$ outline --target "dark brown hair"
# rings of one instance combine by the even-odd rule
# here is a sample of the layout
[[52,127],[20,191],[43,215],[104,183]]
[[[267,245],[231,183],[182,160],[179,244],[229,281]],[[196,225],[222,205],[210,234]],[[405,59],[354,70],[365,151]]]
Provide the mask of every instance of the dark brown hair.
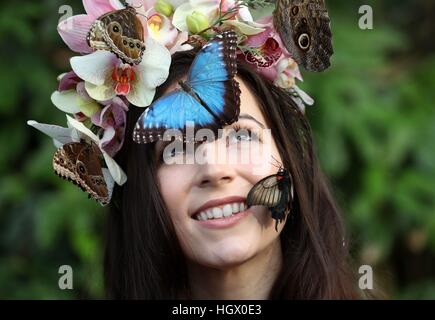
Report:
[[[283,253],[283,267],[270,294],[270,299],[353,299],[359,297],[349,264],[347,244],[339,211],[332,196],[315,154],[311,131],[307,120],[287,93],[261,77],[247,65],[240,63],[237,72],[258,99],[261,110],[271,130],[285,167],[289,169],[294,181],[295,194],[294,209],[280,235]],[[117,160],[127,173],[128,181],[124,186],[115,188],[107,224],[107,239],[105,257],[105,283],[108,297],[120,299],[175,299],[181,296],[189,297],[190,292],[186,266],[183,254],[156,183],[156,160],[154,156],[154,145],[137,145],[132,140],[132,130],[143,109],[132,107],[128,113],[126,140]],[[174,54],[168,80],[157,90],[156,99],[171,85],[185,75],[194,57],[193,51]]]

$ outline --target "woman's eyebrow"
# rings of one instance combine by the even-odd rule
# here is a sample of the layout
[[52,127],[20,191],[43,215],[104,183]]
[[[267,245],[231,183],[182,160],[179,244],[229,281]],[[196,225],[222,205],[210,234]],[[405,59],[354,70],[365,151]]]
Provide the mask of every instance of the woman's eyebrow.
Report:
[[266,126],[252,116],[248,114],[240,114],[239,117],[239,119],[246,119],[251,120],[255,122],[261,127],[264,129],[265,127]]

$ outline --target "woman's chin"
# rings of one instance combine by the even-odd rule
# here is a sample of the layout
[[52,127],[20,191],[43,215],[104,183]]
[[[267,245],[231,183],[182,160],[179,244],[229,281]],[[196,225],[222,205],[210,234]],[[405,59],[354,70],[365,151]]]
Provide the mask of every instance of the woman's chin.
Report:
[[202,265],[207,265],[213,268],[217,269],[230,268],[244,263],[255,255],[255,249],[248,245],[249,242],[239,243],[235,243],[229,240],[228,243],[222,243],[218,246],[214,245],[209,245],[200,253],[196,257],[197,262]]

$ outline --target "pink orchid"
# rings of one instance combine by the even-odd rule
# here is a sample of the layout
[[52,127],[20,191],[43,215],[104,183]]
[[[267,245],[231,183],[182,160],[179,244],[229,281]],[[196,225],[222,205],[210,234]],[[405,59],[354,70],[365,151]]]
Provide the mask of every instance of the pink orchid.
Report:
[[112,157],[121,149],[124,141],[126,125],[126,113],[128,110],[128,105],[121,99],[116,97],[106,105],[103,109],[92,116],[92,123],[104,129],[102,133],[102,137],[100,139],[100,147]]
[[248,47],[254,49],[254,53],[247,51],[243,52],[246,61],[254,65],[258,72],[268,79],[275,82],[276,85],[285,88],[291,88],[295,83],[295,79],[302,81],[302,77],[299,70],[298,66],[291,57],[291,56],[283,44],[279,35],[273,27],[273,17],[271,16],[261,18],[256,22],[263,27],[264,31],[258,34],[248,37],[246,41],[242,44]]
[[89,96],[85,88],[85,82],[76,75],[74,71],[70,72],[60,76],[59,90],[53,93],[51,98],[56,107],[67,113],[74,114],[75,119],[83,123],[86,127],[90,128],[93,124],[101,128],[100,132],[99,147],[113,158],[121,148],[124,141],[126,118],[126,113],[128,110],[128,105],[121,99],[117,97],[108,101],[97,102]]
[[165,46],[169,49],[173,47],[176,42],[179,32],[172,24],[171,20],[167,17],[157,12],[152,8],[147,13],[148,18],[147,23],[147,27],[148,35],[161,44]]
[[101,105],[90,97],[85,90],[85,82],[81,79],[72,71],[59,76],[59,84],[58,91],[56,91],[52,94],[51,99],[54,105],[63,112],[73,114],[76,119],[80,121],[85,121],[101,109]]
[[71,58],[71,64],[72,68],[77,75],[85,81],[85,87],[87,92],[91,98],[100,101],[112,100],[116,96],[125,96],[129,102],[138,107],[145,107],[151,104],[155,93],[156,87],[162,84],[166,79],[169,73],[171,58],[169,51],[163,46],[151,38],[147,38],[145,42],[146,49],[143,56],[142,62],[138,65],[132,66],[121,62],[116,55],[108,51],[98,50],[91,54]]
[[76,87],[78,83],[84,81],[78,77],[74,72],[75,71],[70,71],[70,72],[63,74],[58,77],[59,82],[58,91],[63,91],[70,90],[76,88]]
[[[213,23],[216,19],[218,15],[219,6],[221,5],[222,12],[224,13],[236,6],[237,2],[236,0],[188,0],[177,7],[175,10],[172,23],[178,29],[182,31],[188,31],[188,27],[187,25],[186,18],[194,13],[199,13],[206,16],[208,19],[209,23]],[[247,7],[243,7],[225,18],[234,19],[237,15],[242,20],[252,21],[252,18]]]

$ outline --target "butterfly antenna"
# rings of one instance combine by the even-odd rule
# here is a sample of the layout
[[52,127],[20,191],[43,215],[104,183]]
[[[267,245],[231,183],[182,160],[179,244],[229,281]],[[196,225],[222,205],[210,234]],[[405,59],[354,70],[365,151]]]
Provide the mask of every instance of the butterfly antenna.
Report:
[[280,161],[278,161],[273,155],[271,156],[272,158],[275,162],[275,164],[273,164],[274,166],[280,169],[281,169],[283,165],[282,164]]
[[150,20],[149,19],[147,16],[140,13],[136,12],[136,14],[141,16],[145,18],[146,20]]
[[[130,1],[124,1],[124,3],[123,3],[125,7],[130,7],[135,9],[139,9],[143,7],[143,4],[142,4],[138,6],[133,6],[133,5],[128,2]],[[150,19],[146,16],[138,12],[136,12],[136,14],[141,16],[147,19],[148,20]]]
[[270,161],[269,162],[270,164],[275,167],[279,169],[281,168],[277,166],[274,162]]

